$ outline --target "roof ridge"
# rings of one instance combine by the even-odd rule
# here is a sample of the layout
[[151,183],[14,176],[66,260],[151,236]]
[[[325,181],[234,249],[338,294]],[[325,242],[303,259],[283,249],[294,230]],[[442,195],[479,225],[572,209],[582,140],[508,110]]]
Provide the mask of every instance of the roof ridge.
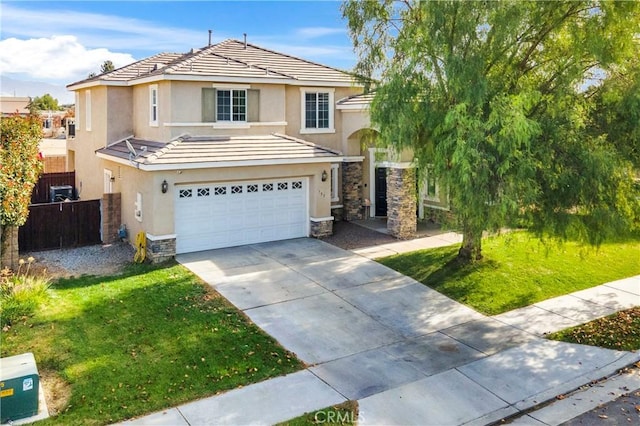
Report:
[[[268,52],[274,54],[290,58],[308,63],[314,65],[329,69],[346,74],[352,77],[352,74],[346,71],[306,59],[285,53],[276,51],[269,49],[247,42],[247,46],[250,46],[256,49]],[[231,41],[245,45],[244,42],[236,39],[228,39],[224,41]]]
[[130,68],[134,68],[134,67],[146,62],[149,62],[156,58],[168,55],[183,55],[179,53],[161,52],[154,55],[141,59],[108,72],[100,74],[71,83],[66,86],[67,87],[82,83],[93,81],[104,80],[111,76],[115,76],[116,73],[120,73]]
[[252,64],[243,60],[235,58],[215,52],[211,52],[210,54],[233,61],[238,63],[243,64],[250,68],[254,68],[264,70],[268,73],[272,73],[277,74],[290,78],[296,79],[296,77],[278,70],[271,69],[268,67],[256,64]]
[[272,135],[278,137],[286,139],[306,145],[312,147],[320,149],[336,155],[342,155],[341,151],[334,150],[321,145],[317,144],[301,139],[291,136],[285,134],[277,133],[272,133]]
[[185,140],[182,138],[189,138],[188,134],[177,138],[169,142],[162,148],[150,155],[145,158],[145,162],[150,161],[157,160],[172,149],[176,147],[181,144]]

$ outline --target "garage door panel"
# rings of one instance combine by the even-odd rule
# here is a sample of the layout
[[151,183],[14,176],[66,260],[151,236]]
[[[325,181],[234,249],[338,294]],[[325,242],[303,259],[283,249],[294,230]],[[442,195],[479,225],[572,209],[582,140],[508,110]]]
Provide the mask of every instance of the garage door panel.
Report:
[[301,237],[308,236],[308,187],[306,179],[299,178],[256,182],[235,182],[187,186],[179,189],[176,199],[176,209],[175,230],[177,237],[177,252],[181,253]]

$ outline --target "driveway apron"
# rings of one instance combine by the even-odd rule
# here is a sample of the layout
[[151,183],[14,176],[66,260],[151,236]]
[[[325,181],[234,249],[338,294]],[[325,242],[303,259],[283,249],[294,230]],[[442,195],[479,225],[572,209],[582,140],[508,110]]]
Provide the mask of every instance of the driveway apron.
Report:
[[[180,255],[177,260],[211,285],[259,326],[307,364],[306,371],[256,384],[175,409],[191,424],[273,423],[294,417],[294,410],[284,409],[289,401],[278,397],[282,386],[301,398],[299,415],[346,399],[360,400],[359,424],[487,424],[534,406],[613,372],[640,359],[640,353],[621,352],[545,340],[542,335],[636,303],[640,294],[640,277],[633,277],[488,318],[403,275],[361,256],[314,239],[296,239]],[[269,416],[251,409],[245,402],[266,393],[275,399]],[[160,425],[172,419],[158,414]]]
[[482,315],[383,265],[320,241],[311,239],[291,240],[179,255],[178,261],[198,275],[245,313],[259,326],[307,364],[312,372],[350,399],[362,398],[473,361],[486,354],[439,331],[482,319]]

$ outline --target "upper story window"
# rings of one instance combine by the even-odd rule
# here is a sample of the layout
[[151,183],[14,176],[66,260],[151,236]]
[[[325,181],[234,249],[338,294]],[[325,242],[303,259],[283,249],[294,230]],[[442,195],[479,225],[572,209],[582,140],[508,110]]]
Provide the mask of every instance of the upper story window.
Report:
[[218,89],[216,92],[216,121],[247,122],[247,94],[246,90],[230,90]]
[[301,106],[302,116],[301,118],[302,124],[300,133],[334,133],[334,93],[333,89],[323,89],[301,88]]
[[92,127],[91,118],[91,92],[92,91],[88,90],[85,93],[85,130],[87,131],[91,131],[91,125]]
[[202,88],[202,122],[211,123],[217,122],[228,123],[233,126],[237,123],[244,123],[259,122],[260,112],[260,90],[250,89],[251,86],[218,84],[212,88]]
[[149,122],[150,126],[158,126],[158,85],[151,85],[149,88],[149,107],[150,105],[149,114]]

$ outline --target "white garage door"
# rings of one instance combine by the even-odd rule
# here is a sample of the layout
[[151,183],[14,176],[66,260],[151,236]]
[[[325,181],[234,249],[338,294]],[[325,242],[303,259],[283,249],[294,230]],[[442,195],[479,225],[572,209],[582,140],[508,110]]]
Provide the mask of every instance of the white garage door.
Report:
[[201,184],[176,187],[175,214],[176,252],[183,253],[308,236],[309,219],[308,214],[308,186],[306,178],[248,182],[236,182]]

